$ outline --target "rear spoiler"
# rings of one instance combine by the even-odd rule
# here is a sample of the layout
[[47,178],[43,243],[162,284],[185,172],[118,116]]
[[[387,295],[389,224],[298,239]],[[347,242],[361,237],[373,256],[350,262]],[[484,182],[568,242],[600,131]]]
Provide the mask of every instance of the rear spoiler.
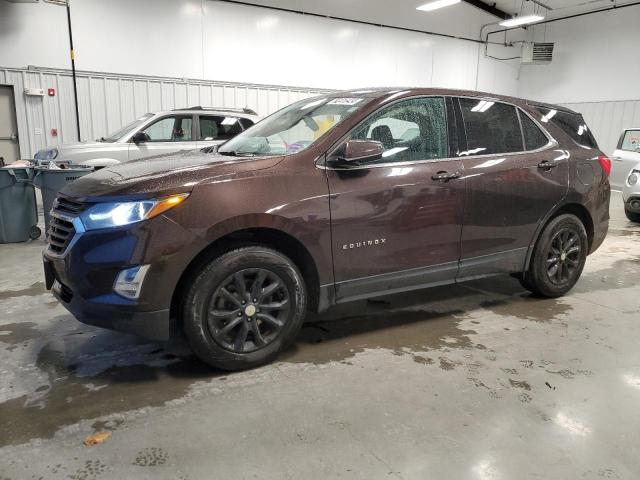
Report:
[[527,101],[527,105],[534,108],[538,108],[551,109],[556,110],[575,115],[580,115],[582,114],[566,107],[558,105],[550,104],[539,102],[533,102]]

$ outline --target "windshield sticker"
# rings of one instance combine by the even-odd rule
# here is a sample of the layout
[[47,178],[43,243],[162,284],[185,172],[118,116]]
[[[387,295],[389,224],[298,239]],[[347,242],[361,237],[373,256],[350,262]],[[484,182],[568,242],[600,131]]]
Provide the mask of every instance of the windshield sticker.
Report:
[[362,101],[362,98],[336,98],[328,102],[328,104],[333,105],[354,105]]

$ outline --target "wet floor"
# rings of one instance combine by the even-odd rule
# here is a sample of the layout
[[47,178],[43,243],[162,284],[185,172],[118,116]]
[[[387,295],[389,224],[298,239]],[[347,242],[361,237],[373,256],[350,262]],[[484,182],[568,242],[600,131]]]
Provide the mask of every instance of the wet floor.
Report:
[[[0,459],[0,479],[43,478],[370,478],[637,478],[640,473],[640,414],[637,407],[640,396],[640,227],[625,220],[618,195],[613,198],[611,232],[602,248],[589,258],[582,279],[569,296],[554,300],[534,298],[513,279],[499,277],[341,306],[305,325],[296,342],[274,364],[252,371],[232,374],[213,371],[194,358],[182,342],[159,343],[79,324],[43,289],[40,262],[41,242],[0,246],[0,321]],[[99,430],[112,433],[103,444],[87,448],[83,439]]]

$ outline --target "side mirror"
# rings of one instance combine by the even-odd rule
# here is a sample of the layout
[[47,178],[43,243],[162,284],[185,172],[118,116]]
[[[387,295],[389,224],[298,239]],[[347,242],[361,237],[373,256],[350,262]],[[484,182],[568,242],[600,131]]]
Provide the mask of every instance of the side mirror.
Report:
[[356,165],[361,162],[374,161],[381,158],[384,152],[384,148],[382,142],[371,140],[363,140],[353,139],[348,141],[339,149],[333,154],[329,161],[336,166],[343,166]]
[[132,137],[132,141],[136,144],[144,143],[148,141],[149,140],[149,136],[143,132],[140,131],[135,133]]

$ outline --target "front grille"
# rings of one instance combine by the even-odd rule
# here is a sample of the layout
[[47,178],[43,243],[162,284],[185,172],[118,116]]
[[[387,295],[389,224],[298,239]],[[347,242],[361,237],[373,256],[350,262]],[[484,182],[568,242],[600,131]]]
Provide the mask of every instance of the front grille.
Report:
[[66,214],[73,215],[74,217],[84,210],[85,206],[83,203],[79,202],[63,197],[57,197],[53,208],[57,211]]
[[57,197],[50,213],[50,218],[49,227],[47,233],[47,239],[49,251],[55,254],[61,255],[65,252],[76,233],[73,221],[85,208],[85,204],[63,197]]

